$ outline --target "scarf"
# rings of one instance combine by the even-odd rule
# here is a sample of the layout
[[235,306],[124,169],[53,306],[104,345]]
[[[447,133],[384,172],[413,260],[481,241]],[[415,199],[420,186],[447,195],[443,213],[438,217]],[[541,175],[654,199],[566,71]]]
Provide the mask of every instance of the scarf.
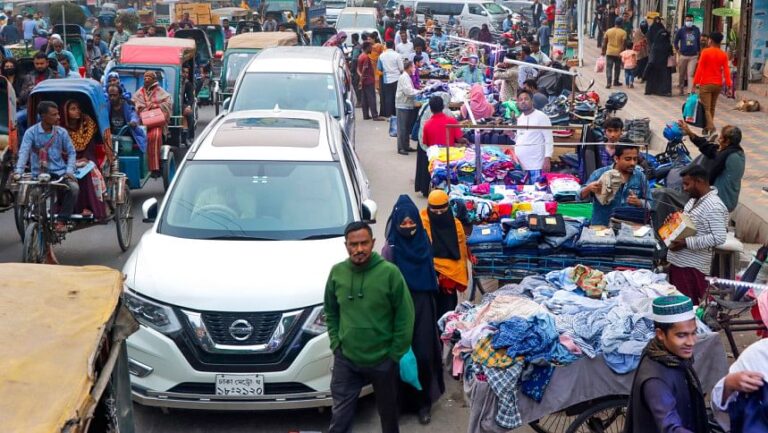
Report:
[[[415,291],[437,291],[437,275],[434,268],[433,257],[428,236],[423,226],[418,209],[408,195],[403,194],[399,197],[387,222],[386,235],[388,243],[392,248],[394,262],[401,272],[410,290]],[[408,216],[416,225],[415,234],[409,236],[400,229],[400,224]]]
[[460,254],[458,236],[452,210],[449,205],[447,212],[438,215],[428,210],[427,212],[429,219],[432,238],[432,247],[434,257],[455,260],[460,260]]
[[83,112],[75,130],[70,127],[68,112],[69,106],[75,102],[71,100],[64,104],[64,125],[68,132],[74,147],[76,151],[80,152],[86,149],[88,145],[92,140],[96,132],[96,125],[93,119],[84,113]]
[[[494,112],[494,108],[487,100],[484,94],[482,84],[474,84],[470,90],[469,95],[469,102],[470,108],[476,119],[488,118],[492,116]],[[462,114],[467,117],[466,109],[463,105],[462,110]]]
[[709,178],[710,184],[714,184],[715,179],[716,179],[722,174],[725,169],[726,164],[727,160],[731,155],[739,152],[744,153],[743,148],[739,145],[733,145],[731,144],[721,151],[718,151],[713,163],[713,165],[711,169]]
[[679,357],[669,352],[659,340],[655,338],[650,341],[645,350],[645,356],[669,368],[684,369],[690,395],[692,406],[694,412],[695,428],[695,433],[709,433],[709,427],[704,396],[700,382],[693,368],[693,358],[686,360]]

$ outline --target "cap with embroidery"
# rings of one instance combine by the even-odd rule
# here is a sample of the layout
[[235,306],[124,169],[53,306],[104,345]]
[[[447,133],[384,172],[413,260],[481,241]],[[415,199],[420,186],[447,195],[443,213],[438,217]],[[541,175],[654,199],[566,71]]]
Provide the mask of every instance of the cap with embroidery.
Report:
[[686,296],[679,295],[673,296],[666,296],[655,298],[652,305],[653,315],[653,320],[658,323],[677,323],[687,321],[695,318],[694,307],[691,299]]

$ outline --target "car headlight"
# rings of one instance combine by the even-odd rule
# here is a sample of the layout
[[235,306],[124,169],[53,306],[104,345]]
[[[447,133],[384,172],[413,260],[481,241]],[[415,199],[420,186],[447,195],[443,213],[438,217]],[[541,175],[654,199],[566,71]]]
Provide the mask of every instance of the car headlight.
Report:
[[140,324],[142,324],[164,334],[171,334],[181,330],[181,325],[173,310],[168,306],[152,301],[139,295],[126,287],[123,293],[123,297],[125,304]]
[[313,309],[302,328],[302,330],[310,334],[319,335],[327,331],[326,321],[326,317],[324,311],[323,306],[318,306]]

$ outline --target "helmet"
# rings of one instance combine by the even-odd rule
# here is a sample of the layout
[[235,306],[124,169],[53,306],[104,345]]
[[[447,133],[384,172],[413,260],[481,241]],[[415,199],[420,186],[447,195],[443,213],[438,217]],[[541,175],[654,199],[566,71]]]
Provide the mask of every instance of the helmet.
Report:
[[628,100],[627,94],[623,92],[613,92],[608,98],[606,102],[605,107],[609,110],[614,111],[622,109],[626,104]]
[[683,132],[681,128],[677,123],[673,122],[668,122],[665,127],[663,131],[663,137],[669,141],[680,141],[683,137]]
[[593,101],[597,104],[599,104],[600,100],[599,94],[597,92],[593,91],[590,91],[586,93],[587,98],[591,99]]

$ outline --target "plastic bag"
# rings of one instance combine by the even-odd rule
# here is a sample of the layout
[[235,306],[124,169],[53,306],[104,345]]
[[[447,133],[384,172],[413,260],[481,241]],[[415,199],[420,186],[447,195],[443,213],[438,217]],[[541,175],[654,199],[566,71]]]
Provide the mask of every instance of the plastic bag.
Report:
[[407,353],[400,359],[399,363],[400,373],[400,377],[402,381],[412,386],[421,392],[422,388],[418,378],[418,370],[417,361],[412,349],[410,347]]
[[389,119],[389,136],[392,137],[397,137],[397,117],[392,115]]
[[605,56],[600,56],[597,60],[595,64],[595,73],[602,73],[605,71],[606,61]]
[[697,93],[691,93],[688,97],[683,107],[683,117],[686,123],[696,123],[696,111],[697,105],[699,101],[699,97]]

